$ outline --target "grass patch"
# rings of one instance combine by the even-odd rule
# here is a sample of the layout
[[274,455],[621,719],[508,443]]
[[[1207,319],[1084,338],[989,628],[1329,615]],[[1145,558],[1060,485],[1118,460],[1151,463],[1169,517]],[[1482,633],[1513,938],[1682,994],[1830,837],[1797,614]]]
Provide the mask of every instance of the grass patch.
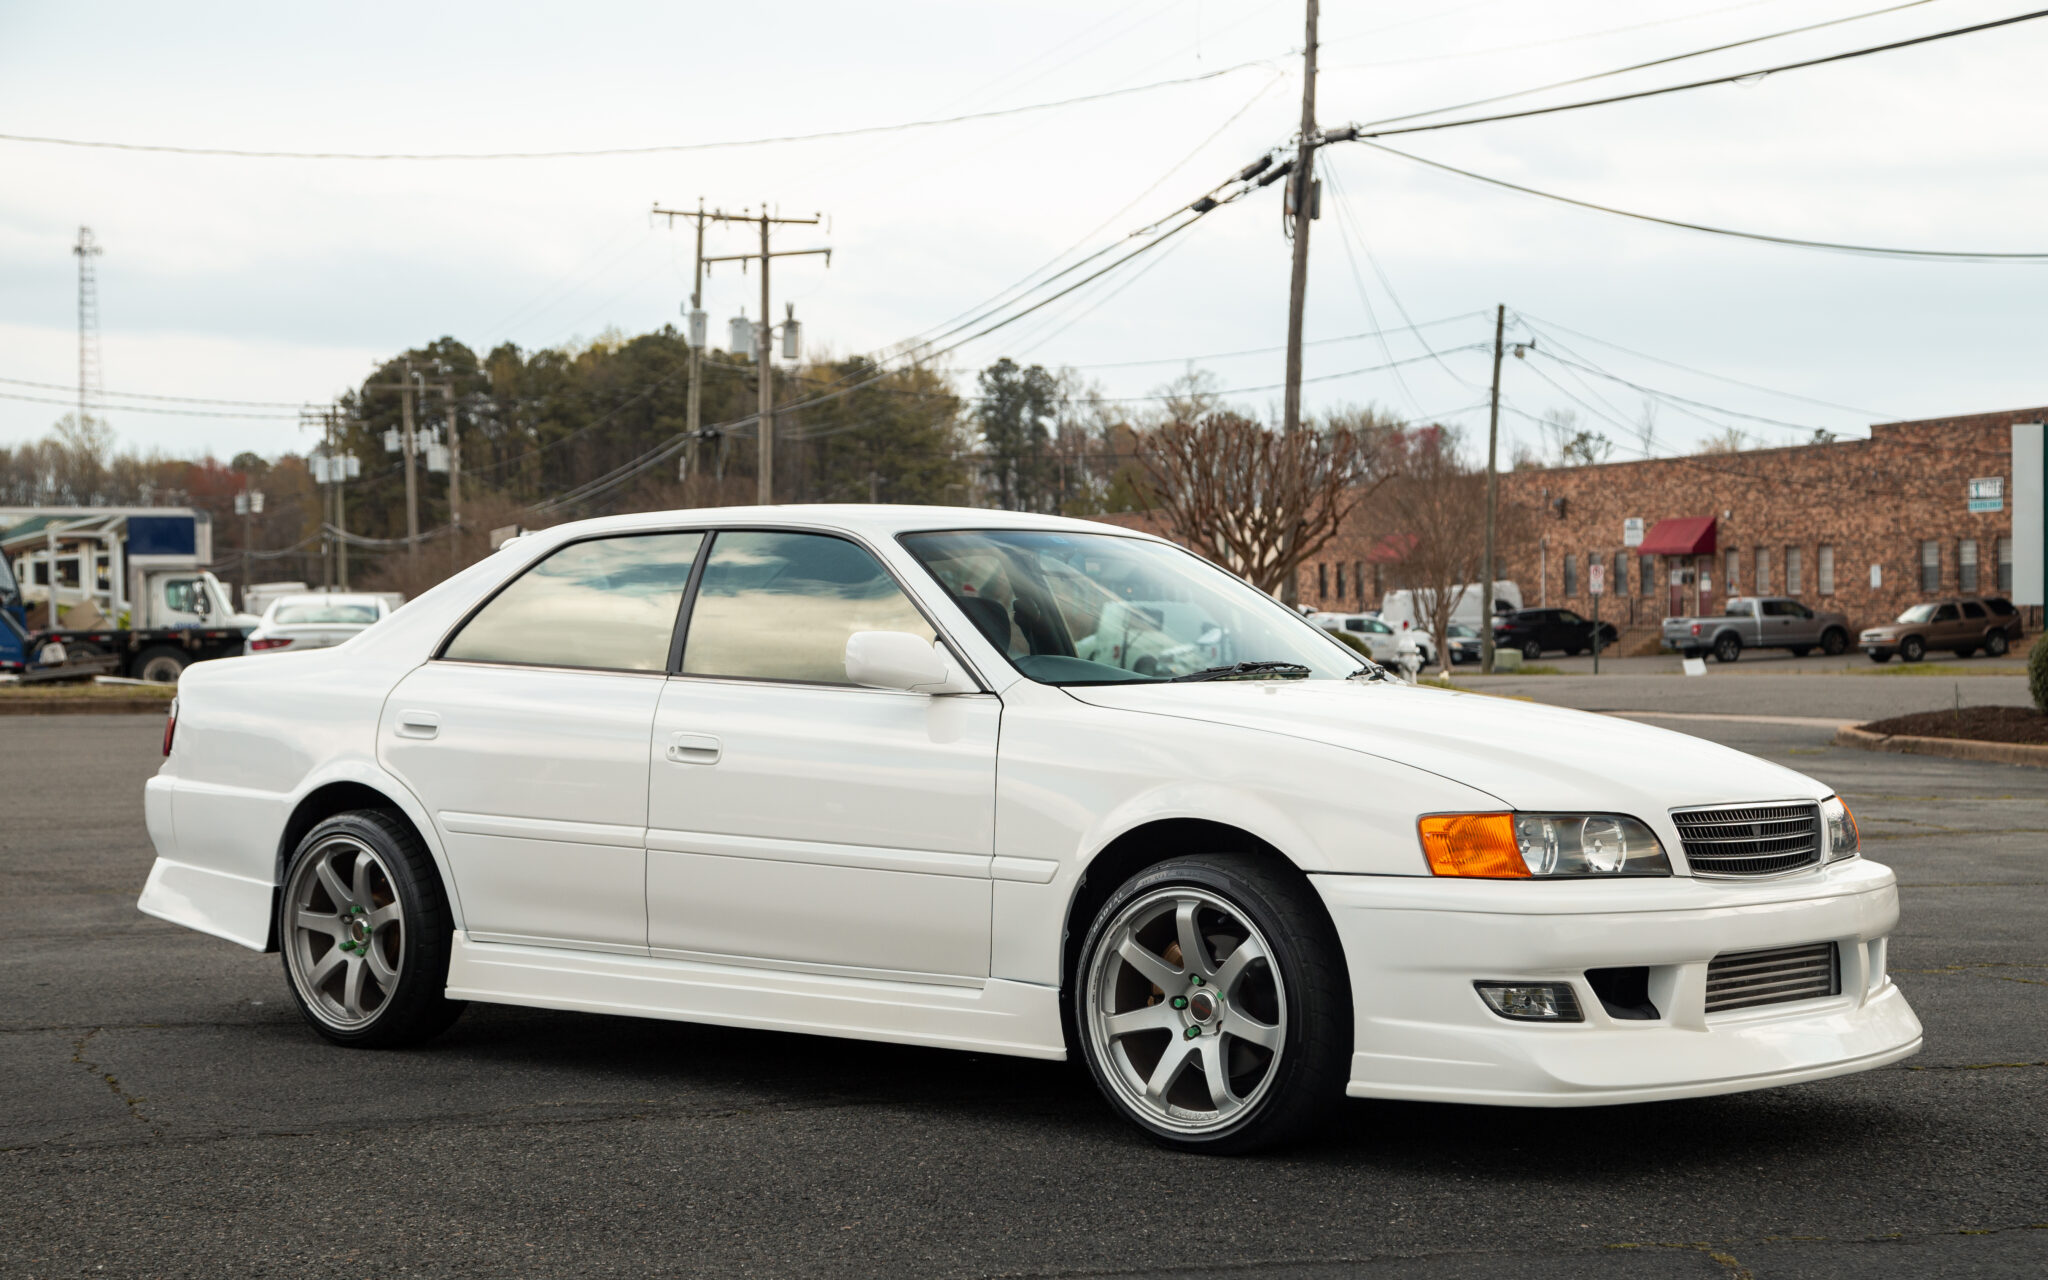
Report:
[[1876,668],[1868,674],[1895,676],[1974,677],[2025,675],[2024,668],[1988,669],[1982,666],[1966,666],[1955,663],[1905,663],[1896,661]]
[[20,685],[12,683],[0,684],[0,700],[11,701],[55,700],[59,701],[156,699],[167,703],[176,693],[176,686],[166,684],[110,685],[86,682],[73,683]]

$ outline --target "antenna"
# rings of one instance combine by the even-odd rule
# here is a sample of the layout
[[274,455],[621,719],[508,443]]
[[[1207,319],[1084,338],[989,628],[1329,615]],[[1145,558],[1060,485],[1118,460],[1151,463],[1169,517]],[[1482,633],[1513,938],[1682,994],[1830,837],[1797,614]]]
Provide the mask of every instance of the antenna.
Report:
[[92,405],[102,392],[99,350],[99,324],[96,281],[93,259],[103,253],[89,227],[81,226],[72,252],[79,258],[78,300],[79,375],[78,384],[78,425],[82,429],[87,425]]

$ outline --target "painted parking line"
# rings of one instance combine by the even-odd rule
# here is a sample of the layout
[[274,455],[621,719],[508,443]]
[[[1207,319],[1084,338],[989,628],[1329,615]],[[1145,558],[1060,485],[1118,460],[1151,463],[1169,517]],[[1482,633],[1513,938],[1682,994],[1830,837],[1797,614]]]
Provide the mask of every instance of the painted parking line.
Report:
[[1655,720],[1698,721],[1838,728],[1859,724],[1858,720],[1829,717],[1814,717],[1628,710],[1606,710],[1598,713],[1625,718]]

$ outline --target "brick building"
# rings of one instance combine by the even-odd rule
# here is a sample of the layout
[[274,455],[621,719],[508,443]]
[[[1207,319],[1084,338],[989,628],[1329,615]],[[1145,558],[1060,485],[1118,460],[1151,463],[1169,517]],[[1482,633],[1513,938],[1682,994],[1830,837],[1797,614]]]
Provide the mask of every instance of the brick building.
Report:
[[[1854,628],[1890,619],[1912,602],[1935,594],[1995,594],[2011,589],[2011,425],[2048,420],[2046,408],[1874,425],[1868,440],[1502,473],[1501,502],[1520,508],[1519,537],[1502,545],[1502,577],[1516,581],[1529,608],[1545,603],[1590,612],[1590,565],[1599,561],[1607,577],[1602,617],[1627,626],[1652,627],[1665,615],[1714,608],[1730,594],[1784,594],[1848,616]],[[1368,607],[1400,582],[1397,543],[1361,532],[1339,538],[1302,572],[1300,599],[1306,606],[1331,609]],[[1641,520],[1646,541],[1638,549],[1625,546],[1626,521]]]

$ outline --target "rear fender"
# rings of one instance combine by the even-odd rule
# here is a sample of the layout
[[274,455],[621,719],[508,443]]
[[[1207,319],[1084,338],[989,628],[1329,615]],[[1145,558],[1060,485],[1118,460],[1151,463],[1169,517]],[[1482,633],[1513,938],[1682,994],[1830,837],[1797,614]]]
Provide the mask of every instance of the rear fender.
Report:
[[[351,784],[367,788],[381,795],[410,822],[432,857],[443,884],[456,930],[464,929],[464,915],[455,877],[435,823],[417,796],[396,777],[369,760],[354,758],[334,761],[307,777],[291,796],[288,811],[291,815],[280,832],[274,881],[280,893],[285,869],[297,842],[287,840],[303,807],[322,789],[339,784]],[[275,946],[277,911],[273,907],[272,942]]]

